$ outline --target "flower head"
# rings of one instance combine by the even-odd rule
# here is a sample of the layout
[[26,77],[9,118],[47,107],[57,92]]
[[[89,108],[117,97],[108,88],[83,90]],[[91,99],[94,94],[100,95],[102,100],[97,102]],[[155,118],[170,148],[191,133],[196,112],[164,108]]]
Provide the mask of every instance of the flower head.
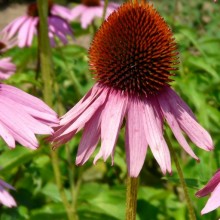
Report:
[[205,214],[212,211],[217,208],[220,207],[220,196],[219,198],[220,192],[220,170],[218,170],[205,186],[205,187],[198,191],[196,194],[197,197],[203,197],[211,193],[211,195],[202,211],[201,210],[201,214]]
[[123,122],[125,119],[125,144],[127,165],[130,176],[138,176],[145,160],[148,144],[163,173],[171,172],[171,166],[170,153],[166,142],[163,136],[163,124],[165,119],[172,130],[175,137],[188,154],[197,160],[198,158],[191,149],[182,133],[183,130],[198,147],[208,151],[213,149],[213,145],[212,140],[208,132],[199,125],[190,109],[182,99],[169,87],[169,83],[178,63],[177,51],[177,47],[173,37],[172,32],[164,20],[151,5],[142,1],[142,3],[125,3],[116,11],[112,13],[104,23],[96,34],[89,50],[90,67],[97,81],[95,85],[85,96],[81,101],[61,118],[60,125],[50,139],[54,142],[55,147],[67,142],[80,130],[84,128],[83,135],[77,153],[76,164],[81,165],[85,163],[94,151],[101,138],[101,146],[99,152],[96,156],[94,162],[103,157],[104,161],[111,155],[113,164],[114,150],[119,132]]
[[14,87],[4,84],[0,84],[0,136],[7,144],[11,148],[15,148],[15,140],[24,146],[35,150],[38,146],[38,142],[34,134],[52,134],[53,132],[51,126],[54,126],[58,124],[57,114],[51,109],[43,102],[37,98],[22,91]]
[[11,208],[12,207],[16,206],[16,203],[14,199],[8,192],[6,189],[9,189],[14,190],[14,188],[12,186],[0,179],[0,203],[1,203],[6,206]]
[[[39,22],[39,17],[37,3],[33,3],[28,6],[27,10],[27,14],[17,18],[4,28],[2,32],[9,38],[13,38],[17,35],[17,45],[20,47],[27,47],[31,46],[33,39],[34,35],[38,32]],[[59,38],[65,45],[68,42],[67,37],[69,34],[72,38],[72,31],[70,26],[67,20],[69,20],[68,13],[68,9],[64,7],[55,5],[51,0],[48,0],[48,28],[50,41],[52,46],[56,46],[55,37]]]
[[[82,28],[86,29],[92,22],[96,17],[102,18],[104,7],[104,1],[96,0],[82,0],[82,3],[79,5],[73,8],[71,12],[72,16],[71,15],[71,20],[75,20],[76,18],[80,17],[80,20]],[[115,10],[120,6],[116,3],[109,3],[107,8],[106,11],[106,18]]]

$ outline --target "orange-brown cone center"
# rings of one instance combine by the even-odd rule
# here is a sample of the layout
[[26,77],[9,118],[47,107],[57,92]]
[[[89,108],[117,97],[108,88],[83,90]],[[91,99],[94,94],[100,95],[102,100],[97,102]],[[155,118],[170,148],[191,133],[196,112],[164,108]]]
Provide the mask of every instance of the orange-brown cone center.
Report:
[[99,6],[100,4],[100,0],[82,0],[82,4],[86,5],[87,6]]
[[102,84],[129,94],[133,94],[139,96],[143,96],[155,94],[163,88],[168,85],[171,80],[170,77],[174,74],[170,72],[177,70],[176,65],[178,60],[177,53],[177,48],[172,32],[164,20],[153,7],[153,6],[147,3],[124,3],[117,11],[113,12],[103,24],[96,34],[89,50],[90,66],[91,69],[94,73],[97,80]]
[[[39,16],[38,7],[37,3],[32,3],[30,4],[29,5],[27,10],[27,14],[32,17],[37,17]],[[53,5],[53,1],[52,0],[48,0],[48,15],[50,15],[50,12]]]

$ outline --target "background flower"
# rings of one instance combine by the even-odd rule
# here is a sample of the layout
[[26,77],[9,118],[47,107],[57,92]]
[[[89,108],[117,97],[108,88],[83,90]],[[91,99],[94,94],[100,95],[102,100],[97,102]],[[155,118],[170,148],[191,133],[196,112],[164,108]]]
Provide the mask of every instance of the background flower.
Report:
[[[95,0],[83,0],[82,3],[74,7],[71,11],[71,13],[72,15],[70,20],[72,21],[76,19],[76,18],[80,18],[80,21],[82,28],[86,29],[94,20],[97,17],[101,18],[103,16],[104,2],[105,1]],[[119,4],[110,2],[106,10],[106,18],[115,10],[119,7]]]
[[[33,39],[34,35],[36,35],[38,31],[38,25],[39,21],[37,3],[33,3],[28,6],[27,10],[27,14],[17,18],[5,27],[2,31],[8,38],[13,38],[17,35],[17,45],[20,47],[27,47],[31,46]],[[51,42],[51,46],[56,46],[55,39],[57,38],[64,44],[68,43],[67,36],[68,35],[73,38],[73,34],[70,26],[67,20],[66,21],[63,17],[67,18],[68,10],[61,6],[54,5],[52,1],[48,1],[48,5],[49,9],[48,13],[49,35]]]

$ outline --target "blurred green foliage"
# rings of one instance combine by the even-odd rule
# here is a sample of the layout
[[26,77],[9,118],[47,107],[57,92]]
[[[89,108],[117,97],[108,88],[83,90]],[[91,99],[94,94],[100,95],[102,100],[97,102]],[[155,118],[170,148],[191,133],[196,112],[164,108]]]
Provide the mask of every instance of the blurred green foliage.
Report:
[[[197,219],[206,220],[214,220],[220,218],[220,210],[201,216],[200,212],[208,198],[199,199],[194,196],[195,192],[205,184],[220,165],[220,64],[220,22],[219,3],[215,4],[211,1],[198,0],[194,1],[185,1],[181,0],[163,1],[155,1],[155,6],[172,28],[174,34],[179,47],[179,53],[180,61],[179,70],[172,85],[193,110],[199,121],[212,135],[215,145],[215,150],[208,153],[196,147],[190,142],[190,144],[200,159],[200,164],[188,156],[169,132],[173,145],[178,155],[196,212]],[[123,131],[121,132],[116,149],[114,167],[109,160],[105,163],[100,160],[96,166],[92,165],[93,157],[82,167],[76,167],[74,163],[81,134],[77,135],[70,143],[57,149],[59,156],[59,164],[62,175],[62,179],[68,200],[72,202],[71,185],[70,178],[73,183],[77,213],[80,220],[124,220],[126,171]],[[55,182],[51,162],[49,146],[42,141],[39,149],[35,151],[28,150],[18,145],[15,150],[9,150],[0,139],[0,176],[15,187],[17,191],[11,192],[18,203],[18,208],[9,209],[5,207],[0,207],[0,220],[6,220],[17,219],[21,220],[26,219],[36,220],[40,219],[55,220],[67,219],[65,209]],[[149,150],[140,177],[140,185],[138,195],[137,220],[183,220],[188,219],[188,212],[178,176],[173,164],[173,175],[164,177]],[[82,45],[78,45],[74,42],[67,46],[60,46],[53,49],[54,75],[55,84],[54,89],[54,109],[61,115],[73,106],[88,90],[94,83],[88,69],[87,49],[83,46],[88,44],[88,37],[92,39],[91,29],[85,31],[81,30],[79,25],[76,21],[72,25],[75,31],[76,37],[88,36]],[[16,48],[7,53],[12,56],[18,68],[18,72],[6,82],[42,98],[42,84],[37,72],[37,42],[30,48],[20,49]]]

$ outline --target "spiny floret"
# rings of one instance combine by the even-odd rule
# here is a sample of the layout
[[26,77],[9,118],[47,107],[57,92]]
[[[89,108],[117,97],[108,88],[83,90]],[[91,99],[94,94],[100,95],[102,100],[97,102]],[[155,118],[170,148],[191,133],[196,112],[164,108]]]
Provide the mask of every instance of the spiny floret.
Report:
[[96,34],[89,50],[90,66],[91,69],[94,73],[97,80],[102,84],[124,92],[125,93],[143,96],[154,94],[161,90],[163,87],[168,85],[171,80],[170,76],[174,75],[171,72],[177,69],[176,66],[178,58],[177,55],[177,48],[172,32],[164,20],[153,7],[153,6],[147,3],[124,3],[117,11],[113,12],[103,24]]

